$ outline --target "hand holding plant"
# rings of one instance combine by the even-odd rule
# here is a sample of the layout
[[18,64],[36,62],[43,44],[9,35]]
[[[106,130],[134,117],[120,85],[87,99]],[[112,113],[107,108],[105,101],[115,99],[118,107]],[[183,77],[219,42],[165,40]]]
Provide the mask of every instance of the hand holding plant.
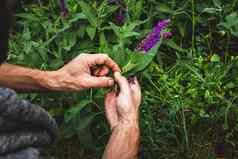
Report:
[[[107,55],[103,54],[80,54],[80,55],[67,64],[63,67],[57,71],[51,72],[49,74],[50,77],[47,83],[48,87],[52,90],[74,91],[78,91],[91,88],[94,88],[109,87],[114,85],[114,81],[113,78],[105,76],[109,73],[110,68],[113,72],[120,71],[120,69],[116,63],[110,58]],[[103,65],[102,67],[98,68],[96,67],[99,65]],[[93,70],[94,72],[91,71]]]
[[135,78],[128,80],[119,73],[117,71],[114,75],[117,83],[119,84],[120,90],[119,94],[117,96],[117,92],[112,92],[107,94],[105,101],[105,109],[107,118],[109,123],[112,130],[112,133],[103,155],[102,159],[131,159],[137,158],[138,154],[140,137],[139,122],[139,107],[141,103],[141,92],[140,87],[138,82]]
[[105,104],[105,109],[107,118],[111,128],[112,129],[117,126],[121,124],[132,125],[138,124],[139,107],[141,103],[141,93],[140,86],[136,78],[133,78],[129,81],[119,73],[117,71],[114,76],[115,80],[118,84],[120,88],[120,92],[117,96],[117,92],[111,92],[106,95]]

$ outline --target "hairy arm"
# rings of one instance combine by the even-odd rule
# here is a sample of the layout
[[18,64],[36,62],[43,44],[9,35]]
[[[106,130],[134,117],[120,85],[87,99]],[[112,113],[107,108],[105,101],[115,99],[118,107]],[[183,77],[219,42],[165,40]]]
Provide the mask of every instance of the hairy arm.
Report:
[[107,145],[103,155],[103,159],[136,159],[138,158],[139,140],[139,127],[137,123],[130,125],[124,124],[120,124],[113,129],[110,139]]
[[[84,89],[94,88],[109,87],[114,85],[114,80],[110,77],[107,76],[109,70],[116,71],[120,71],[120,69],[116,63],[110,58],[104,54],[81,54],[64,66],[58,70],[54,71],[42,71],[40,70],[27,68],[10,64],[5,63],[0,66],[0,86],[3,86],[23,91],[37,91],[41,90],[60,91],[80,91]],[[94,74],[91,72],[91,68],[96,68],[94,67],[98,65],[105,65],[101,68],[97,68]]]
[[23,90],[21,91],[30,90],[47,90],[47,81],[50,80],[50,72],[46,71],[41,71],[36,69],[32,69],[26,68],[19,66],[5,63],[1,65],[0,66],[0,86],[3,86],[11,88],[18,90]]
[[120,93],[112,91],[107,94],[105,100],[105,111],[107,119],[112,130],[112,133],[103,155],[103,159],[138,159],[139,141],[140,137],[139,122],[139,107],[141,103],[141,93],[140,86],[136,78],[131,78],[129,81],[119,73],[117,71],[114,75],[115,80],[118,84],[120,88]]

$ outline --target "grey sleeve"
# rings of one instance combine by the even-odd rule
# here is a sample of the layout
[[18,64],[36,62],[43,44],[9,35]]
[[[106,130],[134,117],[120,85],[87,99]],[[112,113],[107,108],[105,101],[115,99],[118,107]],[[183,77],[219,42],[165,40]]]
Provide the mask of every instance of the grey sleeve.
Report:
[[6,88],[0,88],[0,159],[39,159],[39,151],[36,149],[46,145],[50,144],[54,141],[57,136],[58,128],[56,122],[44,109],[25,100],[21,100],[17,98],[16,94],[13,90]]

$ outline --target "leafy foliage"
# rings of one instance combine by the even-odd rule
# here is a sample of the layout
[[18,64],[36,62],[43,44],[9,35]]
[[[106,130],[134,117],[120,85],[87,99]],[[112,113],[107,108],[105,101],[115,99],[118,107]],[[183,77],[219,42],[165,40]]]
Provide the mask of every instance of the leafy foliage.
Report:
[[[11,37],[11,51],[10,62],[35,68],[55,70],[61,67],[67,62],[82,52],[101,52],[109,54],[123,68],[124,74],[128,76],[138,74],[143,92],[143,103],[141,107],[142,154],[147,158],[191,158],[195,158],[196,154],[191,150],[195,144],[193,134],[210,136],[215,135],[220,136],[217,140],[230,144],[234,151],[227,156],[236,153],[237,146],[238,118],[237,96],[238,74],[237,43],[238,29],[237,0],[226,1],[222,0],[202,1],[188,0],[124,0],[119,4],[110,4],[106,1],[95,0],[87,1],[68,0],[69,15],[65,17],[61,16],[58,5],[55,1],[51,0],[47,2],[30,3],[23,3],[17,12],[15,29]],[[66,137],[77,136],[81,143],[86,149],[90,149],[101,153],[110,133],[104,116],[103,103],[105,90],[89,90],[89,91],[72,94],[61,93],[38,94],[27,94],[23,96],[47,107],[53,115],[65,115],[65,120],[62,129]],[[137,45],[151,30],[157,21],[162,19],[171,19],[171,26],[174,35],[171,39],[161,42],[147,54],[134,53],[134,49]],[[122,24],[117,22],[116,16],[119,10],[123,10],[124,20]],[[204,158],[215,158],[214,152],[210,151]],[[224,132],[224,136],[219,135],[219,131]],[[207,134],[210,127],[213,131]]]

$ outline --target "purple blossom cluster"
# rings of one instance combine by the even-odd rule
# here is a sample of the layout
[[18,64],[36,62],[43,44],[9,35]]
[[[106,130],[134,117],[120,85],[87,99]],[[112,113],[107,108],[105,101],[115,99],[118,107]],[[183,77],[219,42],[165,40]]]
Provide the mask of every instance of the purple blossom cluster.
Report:
[[122,25],[125,21],[126,17],[125,16],[125,8],[122,1],[120,0],[108,0],[108,4],[111,5],[115,4],[119,6],[119,8],[115,14],[114,15],[115,21],[118,25]]
[[[141,51],[147,52],[152,48],[160,41],[161,37],[161,32],[169,25],[170,21],[171,20],[163,20],[159,22],[158,22],[156,26],[154,27],[152,32],[140,43],[136,49],[136,50]],[[168,38],[169,38],[173,35],[172,34],[171,32],[165,32],[164,34],[163,32],[163,37]]]
[[115,16],[115,20],[117,23],[118,24],[123,24],[125,19],[125,17],[124,13],[122,9],[118,9],[120,10],[117,12]]
[[66,17],[68,14],[69,13],[65,0],[59,0],[59,2],[61,14],[62,17]]

